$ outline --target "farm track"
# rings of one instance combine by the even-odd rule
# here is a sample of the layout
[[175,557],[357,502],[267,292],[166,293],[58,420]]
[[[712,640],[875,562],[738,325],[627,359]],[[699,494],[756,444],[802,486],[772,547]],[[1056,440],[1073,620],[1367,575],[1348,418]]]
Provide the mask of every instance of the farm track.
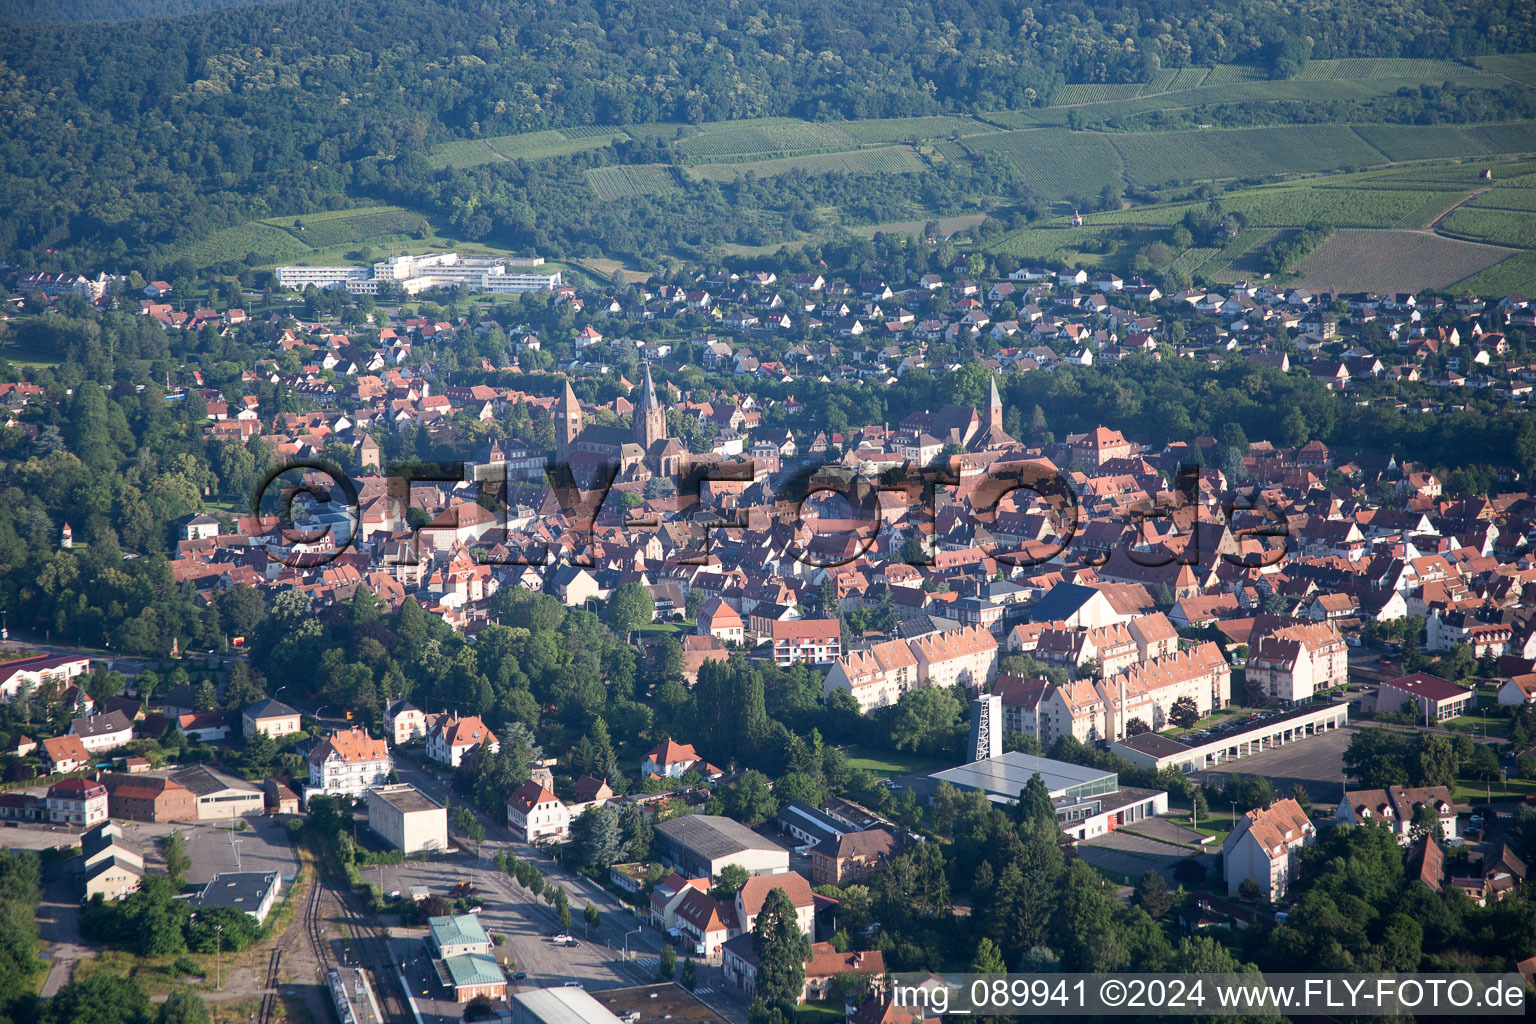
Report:
[[1425,230],[1430,233],[1439,234],[1439,225],[1459,208],[1493,189],[1491,186],[1474,192],[1455,203],[1445,210],[1429,224]]

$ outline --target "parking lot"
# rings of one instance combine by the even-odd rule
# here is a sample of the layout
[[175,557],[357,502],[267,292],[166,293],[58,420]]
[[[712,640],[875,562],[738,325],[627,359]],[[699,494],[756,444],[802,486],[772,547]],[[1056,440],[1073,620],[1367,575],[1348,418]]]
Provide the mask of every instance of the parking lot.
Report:
[[[1198,854],[1163,842],[1117,830],[1077,844],[1076,851],[1082,860],[1095,867],[1101,867],[1136,878],[1150,869],[1156,870],[1170,878],[1172,869],[1179,861]],[[1138,831],[1148,822],[1137,822]]]
[[206,882],[216,873],[239,871],[279,872],[285,879],[292,879],[299,867],[298,855],[281,820],[252,814],[240,820],[247,828],[232,831],[228,821],[172,822],[159,823],[120,821],[125,839],[139,848],[147,863],[163,869],[162,844],[172,831],[180,831],[185,838],[191,864],[185,879],[190,884]]
[[1337,802],[1341,795],[1344,778],[1342,755],[1354,733],[1353,725],[1303,738],[1232,761],[1211,769],[1195,773],[1192,778],[1199,780],[1211,779],[1218,787],[1231,775],[1250,775],[1268,777],[1279,795],[1286,795],[1295,783],[1302,783],[1314,801]]

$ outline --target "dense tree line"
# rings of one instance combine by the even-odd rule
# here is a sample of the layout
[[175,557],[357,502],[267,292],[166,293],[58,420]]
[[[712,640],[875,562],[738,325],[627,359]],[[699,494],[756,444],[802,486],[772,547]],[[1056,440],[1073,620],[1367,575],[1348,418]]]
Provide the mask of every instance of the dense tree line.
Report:
[[1020,108],[1043,102],[1062,81],[1143,81],[1162,67],[1249,60],[1284,78],[1313,56],[1459,56],[1536,49],[1531,9],[1517,2],[1325,3],[1279,16],[1260,0],[1192,0],[1127,7],[1102,1],[1033,7],[949,0],[873,5],[863,0],[815,4],[786,0],[753,10],[717,0],[684,8],[670,4],[608,8],[581,0],[514,6],[481,0],[387,0],[383,3],[286,3],[235,7],[170,22],[150,20],[111,25],[4,25],[0,34],[8,75],[0,126],[0,247],[49,263],[118,268],[254,217],[302,212],[341,204],[348,189],[367,188],[377,162],[424,154],[434,142],[554,127],[794,115],[820,120]]

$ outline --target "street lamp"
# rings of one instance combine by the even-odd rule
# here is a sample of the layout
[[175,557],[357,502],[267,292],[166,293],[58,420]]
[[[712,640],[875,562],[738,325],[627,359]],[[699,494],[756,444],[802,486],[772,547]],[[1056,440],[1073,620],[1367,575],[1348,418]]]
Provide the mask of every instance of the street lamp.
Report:
[[643,930],[643,926],[639,926],[632,930],[625,933],[624,940],[624,958],[626,961],[630,960],[629,945],[629,937],[634,934],[638,934]]
[[222,990],[221,979],[221,963],[220,965],[221,953],[222,923],[216,926],[216,990]]

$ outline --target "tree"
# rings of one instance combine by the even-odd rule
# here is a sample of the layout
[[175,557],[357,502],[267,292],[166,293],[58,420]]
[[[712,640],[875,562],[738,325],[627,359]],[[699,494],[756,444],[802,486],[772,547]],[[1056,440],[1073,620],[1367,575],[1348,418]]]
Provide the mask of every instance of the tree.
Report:
[[982,937],[979,941],[969,969],[969,973],[978,974],[997,974],[1006,973],[1007,969],[1002,953],[990,938]]
[[1415,740],[1410,770],[1413,783],[1418,786],[1450,786],[1454,782],[1458,759],[1450,740],[1439,734],[1425,733],[1419,735]]
[[173,989],[161,1007],[156,1019],[157,1024],[210,1024],[211,1017],[206,1003],[195,994],[182,988]]
[[685,958],[681,972],[680,982],[684,988],[691,992],[695,989],[697,982],[697,969],[695,961],[691,958]]
[[615,590],[608,600],[605,610],[608,623],[618,634],[625,635],[651,622],[654,614],[654,601],[648,589],[637,580],[622,585]]
[[252,671],[248,663],[242,660],[230,665],[226,678],[225,693],[225,707],[234,711],[257,703],[266,697],[264,682],[259,674]]
[[1171,908],[1172,898],[1166,882],[1158,871],[1148,869],[1140,878],[1135,888],[1134,901],[1154,919],[1161,918]]
[[618,812],[611,807],[599,805],[587,808],[572,822],[571,829],[572,846],[582,865],[605,871],[618,860],[623,850]]
[[1150,728],[1146,722],[1139,717],[1134,717],[1129,720],[1126,725],[1126,732],[1128,736],[1133,736],[1148,732]]
[[1436,810],[1427,804],[1420,804],[1414,810],[1409,828],[1410,838],[1416,841],[1426,836],[1440,837],[1441,831],[1439,816]]
[[596,904],[589,902],[584,909],[583,914],[584,921],[590,933],[590,929],[597,927],[600,921],[601,914]]
[[194,711],[199,712],[212,711],[218,707],[217,689],[211,680],[205,680],[200,683],[195,692],[194,699]]
[[670,943],[663,943],[658,960],[657,975],[658,981],[664,982],[672,980],[675,972],[676,960],[676,952]]
[[732,900],[750,878],[750,874],[745,867],[732,863],[722,868],[712,892],[716,899],[723,900]]
[[804,987],[806,961],[810,953],[810,942],[801,931],[795,906],[783,889],[774,887],[767,895],[753,926],[753,948],[758,957],[757,992],[768,1005],[793,1006],[799,999]]
[[53,1024],[145,1024],[153,1019],[153,1011],[147,996],[136,979],[100,970],[63,986],[47,1006],[46,1019]]
[[1264,895],[1259,883],[1255,879],[1248,877],[1243,880],[1238,889],[1238,894],[1242,899],[1249,900],[1258,900]]
[[778,812],[778,801],[773,795],[768,779],[763,773],[750,769],[735,783],[726,789],[723,798],[726,814],[747,825],[755,825],[771,818]]
[[1040,774],[1036,771],[1021,792],[1015,809],[1017,820],[1021,822],[1045,822],[1056,824],[1057,815],[1048,790]]
[[555,891],[555,908],[562,931],[568,932],[572,926],[573,919],[568,896],[564,888],[557,887]]
[[175,830],[166,837],[163,846],[163,855],[167,873],[177,888],[181,885],[186,871],[191,867],[192,861],[186,850],[185,835],[179,830]]
[[1183,728],[1188,728],[1194,725],[1199,719],[1198,705],[1192,697],[1186,696],[1177,699],[1170,708],[1169,719],[1174,725]]

